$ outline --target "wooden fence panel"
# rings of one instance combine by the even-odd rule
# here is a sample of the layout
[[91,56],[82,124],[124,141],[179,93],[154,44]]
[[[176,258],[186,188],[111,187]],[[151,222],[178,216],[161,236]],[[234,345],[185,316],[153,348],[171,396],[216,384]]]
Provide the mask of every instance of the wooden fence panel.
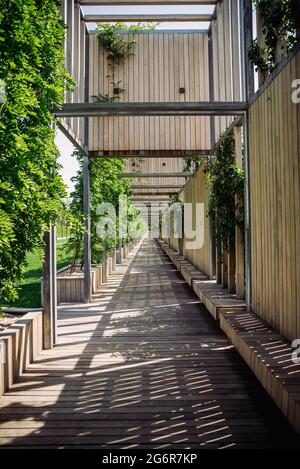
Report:
[[300,337],[300,265],[299,261],[300,243],[300,175],[299,168],[300,146],[300,129],[299,104],[292,103],[292,81],[300,77],[300,53],[298,52],[255,102],[251,107],[249,115],[250,123],[249,135],[250,145],[250,174],[252,261],[252,307],[256,313],[287,337],[291,339]]
[[[186,249],[186,241],[184,248],[184,256],[196,266],[204,273],[209,276],[210,272],[209,245],[209,224],[207,215],[208,209],[208,191],[204,172],[200,168],[193,178],[191,178],[181,194],[185,203],[193,203],[193,212],[194,220],[195,222],[196,207],[195,203],[200,203],[204,204],[204,243],[201,248],[193,249]],[[193,227],[195,230],[195,225]]]
[[[112,68],[109,64],[106,51],[99,42],[99,38],[94,34],[90,34],[90,102],[94,101],[92,96],[107,95],[111,98],[118,96],[118,102],[146,102],[153,101],[158,102],[181,101],[209,101],[208,68],[208,35],[201,33],[176,33],[146,32],[135,35],[136,44],[133,56],[127,57]],[[90,151],[164,150],[197,150],[210,148],[210,118],[198,116],[150,117],[120,117],[106,117],[90,119]],[[126,91],[118,95],[114,94],[114,88],[113,81]],[[129,40],[133,39],[133,34],[126,34]],[[185,92],[180,92],[180,88],[184,88]]]
[[[218,2],[215,17],[212,21],[211,28],[212,52],[212,62],[214,79],[213,83],[214,101],[239,101],[241,98],[241,75],[240,52],[240,20],[239,15],[238,0],[229,0],[225,2]],[[214,117],[215,125],[216,141],[218,141],[220,135],[233,121],[235,117]]]

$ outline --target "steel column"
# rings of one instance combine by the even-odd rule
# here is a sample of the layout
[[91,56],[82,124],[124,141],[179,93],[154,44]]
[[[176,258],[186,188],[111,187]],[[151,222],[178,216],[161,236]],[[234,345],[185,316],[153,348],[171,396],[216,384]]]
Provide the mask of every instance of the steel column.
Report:
[[[249,162],[249,149],[248,132],[249,126],[248,111],[243,112],[243,152],[244,160],[245,182],[245,198],[244,202],[245,220],[245,283],[246,287],[245,289],[246,305],[247,311],[251,311],[252,292],[251,288],[251,232],[250,209],[250,185]],[[252,0],[240,0],[240,13],[241,45],[242,86],[243,94],[242,99],[249,101],[250,98],[254,91],[253,67],[251,67],[248,56],[248,52],[252,38]]]
[[52,251],[53,247],[52,238],[53,233],[50,225],[49,231],[45,232],[44,237],[44,243],[45,249],[44,253],[43,274],[43,349],[53,349],[53,306],[54,302],[53,297],[53,260]]
[[83,197],[84,219],[85,230],[84,235],[84,303],[90,303],[92,294],[91,289],[91,246],[90,223],[90,180],[89,161],[88,157],[85,157],[83,167]]
[[52,284],[52,323],[53,327],[52,332],[52,337],[53,345],[57,344],[57,277],[57,271],[56,248],[56,226],[52,225],[50,229],[51,231],[51,262]]

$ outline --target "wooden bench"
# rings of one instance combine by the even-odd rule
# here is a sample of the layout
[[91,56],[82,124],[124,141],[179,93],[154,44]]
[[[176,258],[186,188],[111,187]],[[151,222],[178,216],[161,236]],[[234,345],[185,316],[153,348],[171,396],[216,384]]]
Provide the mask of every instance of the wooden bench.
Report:
[[286,339],[262,320],[261,318],[254,313],[243,313],[229,312],[220,315],[220,325],[223,330],[271,397],[280,409],[292,426],[300,433],[300,364],[295,363],[292,359],[292,352],[296,350],[291,347],[291,342]]
[[196,294],[206,307],[212,316],[217,320],[219,320],[220,314],[230,311],[241,312],[245,311],[245,301],[237,299],[235,295],[231,294],[214,280],[211,280],[202,272],[183,256],[181,255],[164,242],[160,240],[160,244],[165,253],[167,254],[183,277],[186,281],[193,289]]

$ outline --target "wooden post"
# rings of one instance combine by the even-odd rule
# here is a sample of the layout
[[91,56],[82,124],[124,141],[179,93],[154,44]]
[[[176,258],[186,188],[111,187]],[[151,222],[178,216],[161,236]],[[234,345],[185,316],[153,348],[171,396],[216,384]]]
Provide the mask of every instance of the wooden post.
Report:
[[83,198],[84,212],[85,222],[84,245],[84,303],[90,303],[92,295],[91,286],[91,248],[90,225],[90,183],[89,162],[89,158],[85,156],[84,160],[83,171]]
[[[257,44],[260,49],[264,49],[265,47],[265,36],[262,29],[263,29],[263,21],[260,10],[260,7],[257,7],[256,12],[256,18],[257,38]],[[263,84],[266,78],[266,72],[259,70],[258,71],[258,84],[259,86]]]
[[[235,247],[236,281],[236,294],[237,298],[242,299],[245,297],[245,251],[244,236],[240,228],[237,226],[235,230]],[[242,152],[242,128],[238,126],[234,128],[235,150],[235,159],[236,165],[241,168],[243,167]],[[240,194],[236,194],[235,200],[236,210],[239,211],[243,209],[243,203],[244,203]]]
[[227,249],[225,248],[223,248],[223,255],[222,274],[222,282],[223,288],[225,288],[227,289],[229,284],[228,279],[228,269],[229,257],[229,253]]
[[[276,65],[280,63],[283,58],[283,57],[287,55],[287,41],[286,39],[279,36],[277,37],[277,41],[275,49],[275,61]],[[279,4],[279,0],[273,0],[275,4]]]
[[220,254],[219,249],[217,246],[216,251],[216,261],[217,259],[216,266],[216,281],[218,284],[222,284],[222,274],[223,266],[220,260],[221,252]]
[[228,289],[230,293],[235,293],[236,291],[236,263],[235,252],[235,248],[232,249],[232,250],[228,252],[228,273],[227,277],[228,281]]
[[57,344],[57,277],[57,273],[56,250],[56,226],[51,226],[51,256],[52,290],[52,310],[53,332],[53,345]]
[[112,271],[116,271],[116,249],[115,247],[112,253]]
[[52,231],[50,226],[49,231],[45,232],[44,237],[45,250],[43,270],[43,349],[53,349],[53,261],[52,250],[53,246],[52,241]]
[[253,64],[249,61],[249,51],[252,43],[253,37],[253,7],[252,0],[242,0],[243,4],[242,12],[243,24],[242,30],[244,36],[242,39],[244,43],[243,52],[244,50],[244,57],[242,63],[245,68],[244,76],[245,84],[245,96],[241,97],[247,101],[254,93],[255,88],[254,83],[254,68]]

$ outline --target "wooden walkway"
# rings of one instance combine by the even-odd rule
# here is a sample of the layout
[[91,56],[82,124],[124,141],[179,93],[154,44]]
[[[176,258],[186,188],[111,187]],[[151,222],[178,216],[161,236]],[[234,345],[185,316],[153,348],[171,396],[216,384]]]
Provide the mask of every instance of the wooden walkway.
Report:
[[300,447],[297,438],[207,311],[178,273],[154,240],[145,240],[139,250],[112,276],[106,289],[102,290],[91,305],[73,305],[60,309],[59,324],[59,344],[54,350],[42,352],[38,359],[6,395],[0,399],[0,445],[12,447],[85,448],[159,448],[163,449],[194,448],[261,448]]

